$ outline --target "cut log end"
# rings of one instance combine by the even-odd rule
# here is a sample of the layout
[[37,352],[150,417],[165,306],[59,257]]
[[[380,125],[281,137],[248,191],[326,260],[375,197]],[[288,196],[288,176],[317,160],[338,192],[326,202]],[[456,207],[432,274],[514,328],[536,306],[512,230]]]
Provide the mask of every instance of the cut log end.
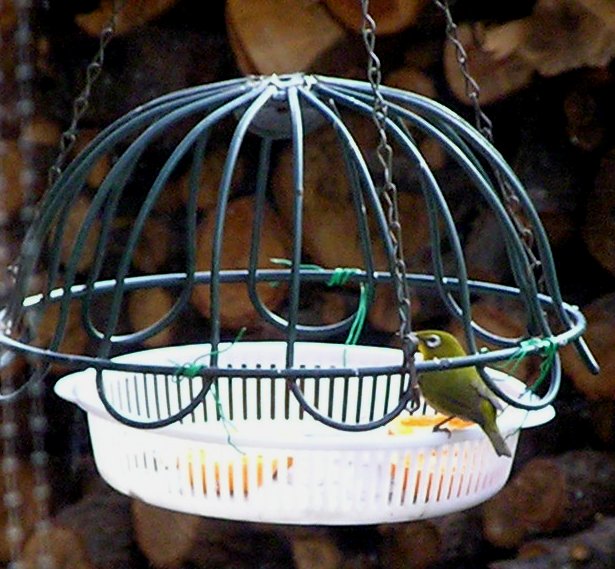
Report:
[[499,494],[483,505],[483,533],[488,541],[498,547],[512,548],[520,546],[526,537],[541,533],[578,531],[591,524],[598,514],[612,514],[615,494],[610,481],[615,474],[615,459],[612,454],[595,451],[573,451],[550,458],[542,457],[529,461]]
[[[459,26],[459,38],[465,48],[470,72],[480,87],[480,101],[484,104],[496,102],[517,91],[529,84],[533,74],[533,67],[514,54],[504,57],[507,50],[500,47],[496,53],[487,50],[478,37],[483,32],[469,25],[465,24]],[[455,47],[451,42],[447,42],[444,51],[444,70],[446,79],[450,89],[459,100],[467,104],[471,102],[468,96],[465,79],[458,62]]]
[[[370,13],[376,24],[376,33],[380,35],[386,35],[398,33],[411,26],[416,22],[426,3],[424,0],[373,0],[370,4]],[[330,12],[345,26],[355,32],[361,31],[363,21],[360,3],[353,0],[325,0],[326,5]]]

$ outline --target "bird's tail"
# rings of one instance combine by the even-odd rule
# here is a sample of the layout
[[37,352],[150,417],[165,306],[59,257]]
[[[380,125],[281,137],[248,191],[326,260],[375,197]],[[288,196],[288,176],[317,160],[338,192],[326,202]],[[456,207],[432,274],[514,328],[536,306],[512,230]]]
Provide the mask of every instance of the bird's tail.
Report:
[[500,433],[496,425],[491,426],[487,425],[482,426],[483,430],[493,445],[494,449],[498,456],[504,456],[511,457],[512,454],[509,448],[504,439]]

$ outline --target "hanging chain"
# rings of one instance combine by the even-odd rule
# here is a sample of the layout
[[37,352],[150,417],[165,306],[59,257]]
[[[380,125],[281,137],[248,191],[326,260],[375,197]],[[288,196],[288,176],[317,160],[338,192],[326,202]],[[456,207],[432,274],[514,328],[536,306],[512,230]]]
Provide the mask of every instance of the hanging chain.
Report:
[[478,131],[491,142],[493,142],[492,123],[488,116],[483,112],[479,102],[480,88],[476,81],[469,72],[467,53],[458,35],[458,28],[453,19],[448,0],[433,0],[436,6],[443,12],[446,23],[446,35],[448,39],[454,47],[457,61],[464,80],[466,97],[470,100],[475,116],[475,125]]
[[[50,552],[50,513],[49,502],[51,493],[48,475],[49,457],[46,450],[46,438],[48,426],[44,402],[45,390],[44,379],[47,369],[40,363],[33,363],[32,377],[28,391],[30,399],[29,422],[32,444],[30,458],[33,480],[31,503],[34,511],[35,530],[41,539],[36,561],[36,569],[52,569],[55,564]],[[17,17],[17,27],[14,35],[17,54],[17,64],[15,69],[18,91],[18,100],[15,111],[20,121],[19,149],[24,166],[20,176],[20,186],[24,196],[24,207],[21,213],[21,221],[25,224],[31,223],[34,217],[34,179],[32,143],[23,135],[32,120],[34,112],[32,89],[34,67],[32,62],[33,44],[31,21],[32,0],[14,0]],[[5,533],[10,558],[9,569],[22,569],[23,563],[19,560],[25,537],[23,523],[24,501],[20,486],[20,463],[18,451],[19,430],[17,420],[16,399],[7,397],[0,405],[1,415],[0,435],[3,451],[1,465],[4,487],[3,499],[7,517]],[[86,71],[85,87],[75,100],[70,124],[60,140],[58,156],[48,172],[49,187],[56,181],[76,141],[78,123],[88,108],[92,88],[101,73],[105,49],[114,32],[117,15],[124,2],[116,1],[110,21],[101,32],[98,51]],[[6,353],[0,357],[0,370],[1,374],[0,391],[5,394],[14,392],[15,383],[9,368],[12,354]],[[4,213],[0,213],[0,251],[6,256],[5,250],[7,221]],[[16,190],[6,187],[6,180],[0,171],[0,199],[6,199],[6,192]],[[0,141],[0,157],[7,151]],[[0,0],[0,11],[5,0]],[[0,72],[0,82],[5,80]],[[1,106],[0,111],[6,112],[5,108]]]
[[[19,567],[19,559],[24,539],[24,531],[22,522],[23,508],[23,495],[19,486],[20,464],[17,449],[17,442],[19,435],[19,431],[16,419],[16,404],[14,399],[4,399],[1,405],[1,415],[0,436],[2,440],[2,459],[1,464],[3,480],[3,506],[6,513],[6,523],[4,531],[10,563],[9,568],[15,569]],[[0,364],[2,368],[1,394],[11,393],[14,389],[14,383],[11,370],[6,368],[10,365],[12,354],[4,353]]]
[[85,85],[80,93],[73,102],[71,122],[69,126],[62,134],[59,145],[59,151],[54,163],[49,169],[48,178],[48,186],[50,187],[57,181],[68,158],[76,142],[78,131],[78,126],[83,116],[89,108],[91,92],[102,72],[106,48],[114,35],[118,15],[127,0],[114,0],[112,13],[109,20],[100,32],[98,49],[93,59],[86,68]]
[[[30,26],[30,11],[31,5],[29,0],[16,0],[14,7],[16,15],[16,28],[13,32],[13,36],[16,52],[16,64],[14,71],[18,92],[18,99],[15,109],[10,111],[19,118],[20,134],[17,145],[24,165],[19,174],[19,188],[7,188],[5,173],[0,173],[1,193],[4,205],[7,198],[7,192],[22,192],[24,196],[24,207],[21,221],[27,224],[28,218],[29,191],[33,185],[32,156],[32,147],[22,134],[32,118],[33,110],[31,87],[33,70],[31,60],[32,38]],[[23,524],[24,506],[24,497],[20,487],[21,467],[18,450],[19,430],[17,421],[18,413],[15,400],[5,399],[0,406],[2,411],[1,416],[0,436],[2,443],[3,504],[6,514],[5,539],[8,547],[9,561],[8,568],[15,569],[23,567],[19,560],[25,536]],[[1,394],[11,393],[14,389],[14,379],[11,365],[14,355],[4,350],[0,356]],[[2,230],[3,250],[7,242],[6,225],[8,221],[5,208],[3,208]],[[0,1],[0,14],[6,6]],[[8,115],[8,109],[2,106],[4,116]],[[6,153],[6,147],[2,142],[2,152]],[[4,43],[8,43],[8,38],[1,38]],[[8,259],[2,259],[4,267]]]
[[[33,484],[30,504],[33,509],[34,530],[40,537],[40,548],[37,553],[36,564],[37,569],[48,569],[54,566],[50,553],[50,486],[48,472],[49,457],[45,449],[47,429],[47,419],[44,406],[44,388],[41,362],[32,362],[32,380],[28,391],[30,406],[28,415],[32,446],[30,456],[30,462]],[[17,25],[16,38],[18,54],[16,72],[19,97],[17,108],[20,121],[20,130],[19,147],[23,163],[23,168],[20,180],[24,201],[21,217],[22,222],[25,226],[30,225],[34,217],[35,205],[34,186],[35,180],[34,167],[33,144],[25,135],[34,115],[34,104],[32,94],[34,67],[32,59],[34,49],[34,40],[31,27],[32,7],[32,0],[18,0],[16,4],[17,8]]]
[[379,141],[377,147],[377,156],[382,168],[383,180],[382,197],[387,209],[387,218],[390,237],[393,248],[394,264],[393,280],[399,309],[401,347],[404,359],[404,366],[408,369],[413,396],[412,405],[418,405],[418,381],[414,361],[418,343],[411,330],[411,302],[406,277],[407,272],[402,243],[402,230],[399,218],[397,188],[393,180],[393,150],[388,140],[386,129],[388,114],[388,107],[380,89],[382,76],[380,59],[375,52],[376,24],[369,12],[369,0],[361,0],[362,14],[362,34],[368,57],[367,76],[373,92],[372,117],[378,131]]
[[[474,111],[475,125],[478,131],[490,142],[494,143],[492,126],[492,122],[482,109],[479,101],[480,89],[476,81],[472,76],[469,69],[467,53],[458,35],[458,28],[453,19],[448,0],[433,0],[434,4],[441,10],[445,18],[447,38],[455,48],[456,58],[465,83],[465,93]],[[522,209],[519,199],[510,186],[507,180],[503,178],[499,170],[496,174],[496,178],[501,191],[505,206],[519,235],[529,262],[529,268],[532,273],[538,273],[542,265],[541,262],[533,251],[534,237],[533,231],[524,221],[520,213]],[[539,276],[539,284],[542,284],[543,274]]]
[[[10,221],[6,204],[8,203],[7,196],[8,191],[6,174],[3,170],[4,165],[7,164],[8,154],[8,148],[3,136],[3,129],[5,118],[11,115],[6,107],[4,99],[4,93],[7,92],[5,79],[3,71],[0,68],[0,266],[2,273],[0,276],[0,301],[4,305],[9,292],[7,267],[9,263],[8,236],[7,231]],[[5,45],[6,41],[0,28],[0,53],[6,52],[7,48]],[[0,15],[6,11],[5,0],[0,0]]]
[[[1,466],[3,486],[3,505],[6,516],[6,524],[4,530],[4,536],[7,546],[9,559],[12,563],[16,563],[20,553],[24,537],[21,519],[22,506],[23,498],[18,484],[19,474],[19,463],[17,451],[18,427],[17,429],[15,402],[4,400],[0,406],[0,438],[2,442],[2,455]],[[7,246],[8,241],[7,228],[9,222],[6,204],[8,191],[6,173],[3,169],[7,159],[7,149],[2,130],[0,131],[0,249],[2,256],[1,260],[3,272],[9,261]],[[14,388],[13,377],[8,369],[12,355],[5,352],[0,356],[0,393],[4,394],[12,392]],[[3,100],[0,103],[0,128],[4,123],[4,118],[10,115]],[[0,27],[0,51],[7,51],[8,38],[2,36],[2,30]],[[5,92],[5,76],[0,70],[0,95]],[[5,0],[0,0],[0,14],[4,13],[6,9]],[[9,288],[5,285],[8,275],[2,275],[3,289]],[[8,290],[2,290],[2,300],[8,295]]]
[[[31,401],[29,423],[32,439],[31,463],[34,475],[33,501],[35,509],[36,531],[42,538],[37,560],[37,569],[54,569],[55,563],[50,553],[50,540],[49,501],[51,493],[47,474],[49,458],[45,448],[48,425],[44,404],[45,385],[44,380],[49,370],[48,366],[36,361],[32,380],[29,385],[29,393]],[[52,186],[57,180],[76,142],[79,124],[83,116],[88,110],[92,90],[102,71],[106,47],[114,35],[117,17],[125,1],[115,0],[113,6],[112,15],[100,33],[98,50],[86,70],[85,85],[73,103],[71,121],[68,128],[62,133],[57,157],[48,172],[48,187]]]

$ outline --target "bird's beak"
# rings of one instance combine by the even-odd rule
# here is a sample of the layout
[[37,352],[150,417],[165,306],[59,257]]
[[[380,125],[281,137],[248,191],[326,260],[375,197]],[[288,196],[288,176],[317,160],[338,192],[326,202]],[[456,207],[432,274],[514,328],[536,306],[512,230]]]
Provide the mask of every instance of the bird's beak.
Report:
[[422,354],[425,359],[427,355],[426,347],[423,341],[420,337],[417,337],[417,347],[418,351]]

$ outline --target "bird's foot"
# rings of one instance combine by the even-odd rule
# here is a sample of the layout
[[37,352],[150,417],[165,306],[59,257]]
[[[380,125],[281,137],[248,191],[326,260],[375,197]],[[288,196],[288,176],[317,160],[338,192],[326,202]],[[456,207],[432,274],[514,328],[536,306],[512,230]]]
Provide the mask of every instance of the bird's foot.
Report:
[[448,417],[448,418],[435,425],[433,428],[433,432],[443,432],[447,433],[449,439],[452,435],[451,431],[447,428],[442,425],[444,425],[454,417]]
[[411,414],[417,411],[420,407],[421,402],[420,395],[418,389],[414,389],[412,396],[406,408],[407,411]]
[[450,429],[437,425],[433,427],[433,432],[443,432],[447,434],[449,438],[452,436],[452,433]]

